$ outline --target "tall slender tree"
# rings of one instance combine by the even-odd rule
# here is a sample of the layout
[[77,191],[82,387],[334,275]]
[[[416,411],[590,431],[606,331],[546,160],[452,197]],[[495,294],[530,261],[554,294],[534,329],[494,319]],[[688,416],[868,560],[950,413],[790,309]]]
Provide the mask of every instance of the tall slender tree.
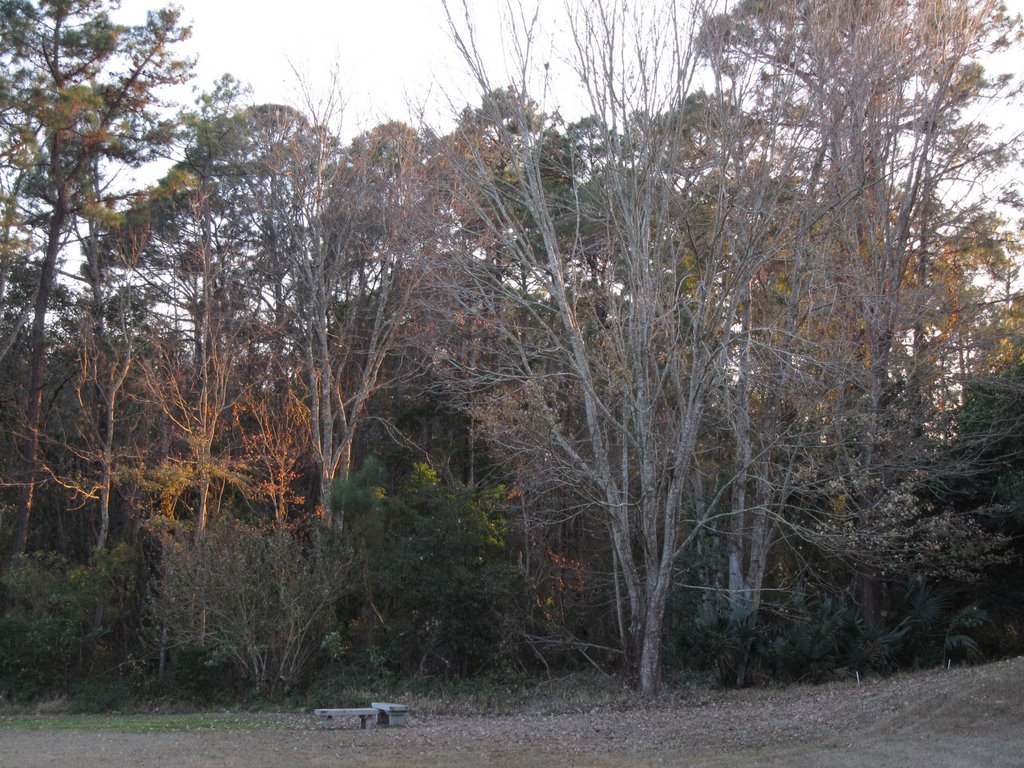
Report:
[[0,6],[0,37],[5,40],[9,88],[8,121],[17,124],[20,150],[32,154],[31,170],[20,197],[19,215],[36,230],[40,251],[30,334],[30,380],[26,390],[22,491],[17,514],[12,554],[15,562],[26,549],[40,459],[40,433],[43,425],[42,398],[46,381],[47,313],[59,262],[72,238],[71,223],[92,204],[90,177],[96,167],[112,163],[139,165],[171,139],[171,132],[157,111],[160,87],[183,82],[189,75],[188,63],[175,57],[174,47],[190,33],[179,24],[179,10],[169,8],[150,13],[145,23],[131,27],[113,22],[109,12],[116,6],[108,0],[5,0]]
[[[622,574],[626,621],[624,654],[640,688],[648,695],[659,689],[665,611],[677,559],[709,521],[714,509],[703,485],[701,437],[711,399],[729,375],[728,362],[748,284],[766,257],[755,247],[736,249],[725,226],[739,187],[731,183],[730,166],[740,138],[732,134],[715,136],[692,86],[698,67],[694,42],[707,10],[670,3],[656,10],[595,1],[571,15],[575,73],[583,83],[593,115],[567,159],[565,189],[555,192],[549,150],[560,139],[557,118],[537,113],[527,95],[537,34],[530,21],[519,31],[517,84],[505,98],[485,98],[480,118],[497,152],[483,153],[478,142],[451,159],[463,182],[464,201],[501,257],[495,261],[482,258],[478,246],[456,258],[464,275],[457,308],[469,317],[483,316],[493,329],[497,355],[486,371],[462,364],[460,372],[471,384],[491,387],[480,414],[500,448],[547,465],[548,475],[575,486],[608,527],[616,574]],[[485,93],[494,93],[469,29],[453,21],[454,36]],[[694,144],[710,136],[705,152],[694,152]]]

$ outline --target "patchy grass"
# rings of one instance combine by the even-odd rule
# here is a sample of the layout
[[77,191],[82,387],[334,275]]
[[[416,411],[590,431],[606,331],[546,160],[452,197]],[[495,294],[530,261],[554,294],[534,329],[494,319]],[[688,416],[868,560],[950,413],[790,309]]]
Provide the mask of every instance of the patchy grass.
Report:
[[[653,703],[643,699],[619,677],[585,670],[547,678],[524,676],[448,680],[429,678],[378,683],[336,681],[333,685],[322,685],[305,695],[302,702],[308,707],[365,707],[372,701],[401,701],[422,715],[452,716],[456,715],[477,716],[555,715],[588,712],[595,709],[626,709]],[[676,706],[692,699],[696,692],[715,687],[709,675],[687,674],[667,681],[663,693],[654,701],[660,706]]]
[[[826,685],[725,691],[699,686],[684,688],[653,701],[638,701],[617,687],[590,679],[570,677],[519,690],[457,690],[433,712],[422,711],[414,702],[409,728],[359,728],[356,718],[323,732],[309,712],[121,715],[19,714],[0,718],[0,764],[34,768],[74,765],[78,768],[108,768],[119,764],[167,768],[201,765],[205,768],[384,768],[409,764],[422,768],[546,768],[553,765],[592,768],[861,768],[876,766],[911,768],[1020,768],[1024,745],[1020,716],[1024,709],[1024,662],[1023,658],[978,667],[946,669],[863,681],[837,681]],[[499,715],[485,711],[488,706],[503,708],[519,698],[523,705],[516,713]],[[456,713],[452,709],[484,707],[473,713]]]
[[142,733],[204,731],[247,731],[261,729],[294,727],[294,721],[284,719],[234,713],[216,714],[203,713],[181,714],[122,714],[88,715],[62,713],[58,714],[27,714],[0,716],[0,730],[22,729],[27,730],[41,730],[110,731],[128,733]]

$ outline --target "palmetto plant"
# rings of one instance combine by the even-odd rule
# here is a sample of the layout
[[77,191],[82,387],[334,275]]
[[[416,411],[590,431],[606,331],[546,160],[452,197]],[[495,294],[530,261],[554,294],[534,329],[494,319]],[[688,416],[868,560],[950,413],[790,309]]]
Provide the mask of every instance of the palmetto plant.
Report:
[[803,590],[798,590],[791,598],[785,612],[775,624],[772,639],[769,645],[769,664],[782,676],[789,679],[819,682],[831,676],[844,664],[846,651],[859,633],[856,613],[841,601],[831,596],[809,598]]
[[947,662],[976,661],[982,657],[982,651],[977,641],[971,633],[978,630],[989,621],[988,613],[973,603],[958,610],[950,619],[947,625],[943,645],[943,654]]
[[699,613],[695,623],[697,643],[708,660],[714,663],[721,684],[725,686],[733,685],[736,681],[740,667],[750,655],[760,655],[763,636],[763,630],[758,627],[755,614],[742,607],[726,611],[717,611],[705,608]]
[[906,666],[931,666],[950,661],[978,660],[983,653],[974,635],[988,620],[987,613],[974,603],[956,608],[959,591],[948,587],[938,587],[922,579],[911,584],[902,600],[902,609],[894,619],[895,628],[904,632],[899,661]]

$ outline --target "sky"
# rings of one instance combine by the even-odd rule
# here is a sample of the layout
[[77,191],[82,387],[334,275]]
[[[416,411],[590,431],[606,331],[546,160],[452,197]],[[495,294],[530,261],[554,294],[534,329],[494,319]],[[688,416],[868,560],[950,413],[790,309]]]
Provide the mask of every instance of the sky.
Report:
[[[188,55],[197,57],[193,87],[206,91],[226,71],[253,87],[253,102],[301,104],[300,77],[312,84],[314,95],[321,95],[330,85],[330,73],[336,69],[345,104],[344,131],[354,133],[377,124],[387,117],[408,118],[410,99],[417,104],[427,97],[436,112],[442,108],[464,68],[457,60],[447,33],[440,0],[292,0],[242,3],[236,0],[176,0],[183,10],[183,22],[192,24],[192,37],[185,47]],[[161,4],[161,0],[123,0],[119,19],[138,24],[148,10]],[[484,0],[474,4],[491,10],[502,0]]]
[[[219,77],[228,72],[253,87],[253,103],[282,103],[303,107],[301,81],[309,83],[314,98],[320,97],[330,88],[331,72],[336,71],[345,106],[341,134],[352,136],[389,118],[415,121],[413,105],[424,105],[429,123],[443,125],[457,107],[479,100],[449,36],[441,0],[238,0],[174,0],[183,9],[183,22],[192,24],[192,36],[184,51],[197,59],[194,80],[188,90],[173,97],[184,104],[194,98],[190,89],[209,90]],[[509,0],[468,0],[481,32],[489,67],[499,72],[503,57],[500,50],[501,22],[497,10]],[[127,23],[140,23],[148,10],[163,4],[167,0],[122,0],[119,19]],[[998,66],[1024,72],[1024,60],[1007,59]],[[1024,13],[1024,0],[1005,0],[1012,13]],[[544,4],[557,5],[561,0],[544,0]]]

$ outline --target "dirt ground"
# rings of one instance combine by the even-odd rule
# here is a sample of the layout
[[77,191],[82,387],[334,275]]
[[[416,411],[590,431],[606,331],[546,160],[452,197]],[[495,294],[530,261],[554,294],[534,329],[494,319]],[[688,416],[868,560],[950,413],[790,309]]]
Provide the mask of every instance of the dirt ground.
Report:
[[492,716],[413,715],[407,728],[358,730],[358,721],[332,730],[318,730],[312,715],[267,715],[266,727],[241,731],[131,733],[99,731],[0,729],[0,768],[143,766],[157,768],[274,768],[283,767],[382,768],[395,766],[517,768],[579,767],[598,768],[670,767],[858,768],[898,766],[902,768],[1024,767],[1024,657],[981,667],[940,670],[868,682],[726,692],[698,691],[680,701],[627,708],[605,707],[577,714]]

